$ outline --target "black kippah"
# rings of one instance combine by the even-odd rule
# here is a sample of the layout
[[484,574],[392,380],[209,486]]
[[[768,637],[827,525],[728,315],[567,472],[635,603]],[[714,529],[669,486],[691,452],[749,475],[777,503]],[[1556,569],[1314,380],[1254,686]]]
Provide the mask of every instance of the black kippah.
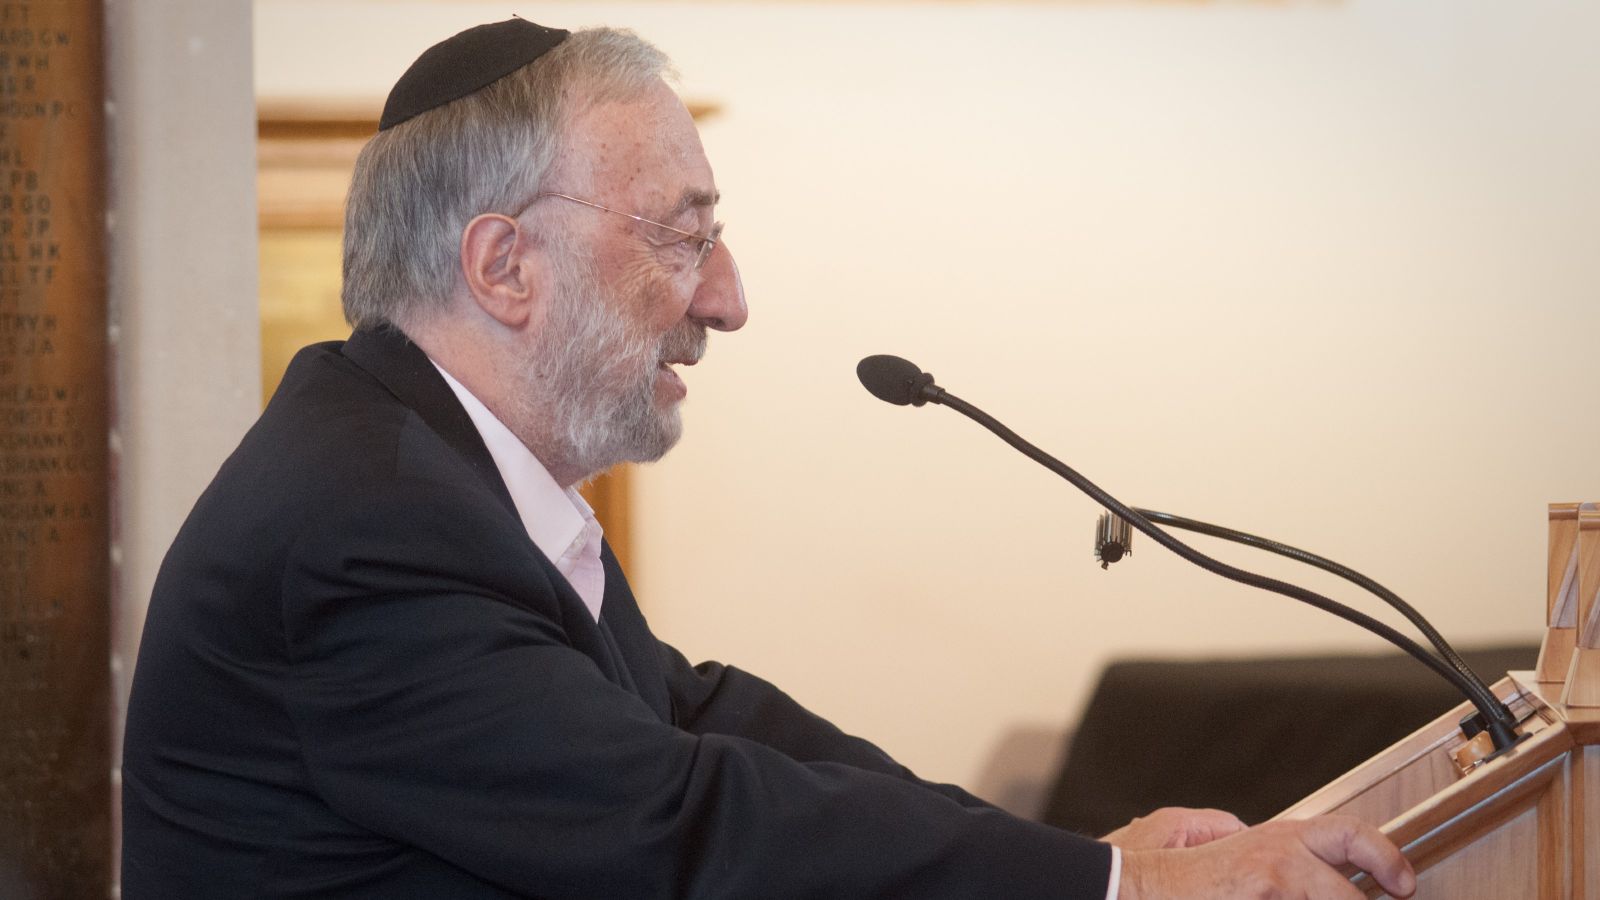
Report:
[[380,132],[422,113],[473,93],[535,60],[561,43],[571,33],[565,30],[544,27],[520,18],[477,26],[461,32],[429,48],[402,75],[389,94],[379,124]]

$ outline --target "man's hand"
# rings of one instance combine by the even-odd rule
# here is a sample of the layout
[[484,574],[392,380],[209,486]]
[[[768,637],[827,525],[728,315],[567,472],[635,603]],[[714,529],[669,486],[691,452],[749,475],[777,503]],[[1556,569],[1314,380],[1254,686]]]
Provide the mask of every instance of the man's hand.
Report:
[[1396,897],[1411,897],[1416,885],[1415,873],[1396,847],[1376,828],[1351,817],[1328,816],[1305,820],[1270,822],[1197,847],[1182,849],[1125,849],[1119,900],[1362,900],[1363,896],[1336,868],[1347,863],[1371,874],[1385,891]]
[[1100,838],[1127,851],[1182,848],[1199,846],[1243,830],[1247,827],[1234,815],[1220,810],[1169,807],[1158,809],[1144,817],[1136,818],[1126,825]]

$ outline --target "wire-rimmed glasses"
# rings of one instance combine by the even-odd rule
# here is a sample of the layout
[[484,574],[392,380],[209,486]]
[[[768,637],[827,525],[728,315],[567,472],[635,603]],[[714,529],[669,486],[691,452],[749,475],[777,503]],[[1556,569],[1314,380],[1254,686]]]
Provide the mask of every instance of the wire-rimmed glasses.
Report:
[[556,197],[622,216],[681,235],[687,238],[698,241],[700,245],[693,266],[693,270],[699,270],[712,253],[724,228],[723,222],[715,222],[709,232],[703,235],[681,229],[640,216],[615,209],[587,200],[557,192],[543,192],[535,196],[535,200],[547,197]]

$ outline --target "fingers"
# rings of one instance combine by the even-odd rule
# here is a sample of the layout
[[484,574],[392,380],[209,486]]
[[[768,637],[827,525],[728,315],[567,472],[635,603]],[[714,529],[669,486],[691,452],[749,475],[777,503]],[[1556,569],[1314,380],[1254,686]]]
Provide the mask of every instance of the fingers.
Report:
[[[1349,864],[1368,872],[1393,897],[1411,897],[1416,887],[1415,873],[1396,847],[1376,828],[1351,817],[1341,816],[1275,822],[1239,831],[1234,818],[1214,810],[1162,809],[1119,830],[1134,842],[1145,841],[1142,847],[1124,845],[1121,899],[1126,900],[1232,900],[1242,897],[1279,898],[1313,898],[1317,900],[1363,900],[1363,893],[1352,885],[1338,867]],[[1147,842],[1157,834],[1171,835],[1175,825],[1192,826],[1206,836],[1231,827],[1234,831],[1202,846],[1179,849],[1177,844],[1160,845]]]
[[1233,814],[1221,810],[1209,809],[1184,810],[1188,815],[1185,820],[1185,829],[1180,843],[1169,845],[1175,847],[1192,847],[1202,845],[1244,830],[1248,827]]
[[1286,892],[1276,896],[1302,898],[1309,900],[1366,900],[1366,894],[1357,888],[1348,880],[1331,868],[1321,865],[1314,870],[1304,873],[1304,877],[1295,880],[1292,893]]
[[1231,814],[1220,810],[1170,807],[1156,810],[1107,835],[1102,839],[1126,849],[1167,849],[1198,846],[1246,829],[1245,824]]
[[1397,897],[1410,897],[1415,890],[1416,878],[1413,869],[1397,847],[1374,826],[1349,817],[1329,816],[1305,821],[1301,841],[1317,857],[1334,866],[1349,863],[1368,873],[1390,894]]

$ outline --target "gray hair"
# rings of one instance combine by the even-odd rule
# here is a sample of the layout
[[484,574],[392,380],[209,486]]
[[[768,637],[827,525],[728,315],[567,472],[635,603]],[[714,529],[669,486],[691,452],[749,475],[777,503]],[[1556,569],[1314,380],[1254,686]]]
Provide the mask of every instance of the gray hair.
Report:
[[488,212],[514,216],[532,201],[563,140],[575,104],[631,99],[673,72],[666,55],[628,30],[597,28],[577,31],[544,56],[472,94],[418,115],[374,136],[358,156],[348,196],[345,215],[342,303],[346,320],[356,328],[420,323],[445,310],[460,278],[459,245],[463,229],[474,217]]

